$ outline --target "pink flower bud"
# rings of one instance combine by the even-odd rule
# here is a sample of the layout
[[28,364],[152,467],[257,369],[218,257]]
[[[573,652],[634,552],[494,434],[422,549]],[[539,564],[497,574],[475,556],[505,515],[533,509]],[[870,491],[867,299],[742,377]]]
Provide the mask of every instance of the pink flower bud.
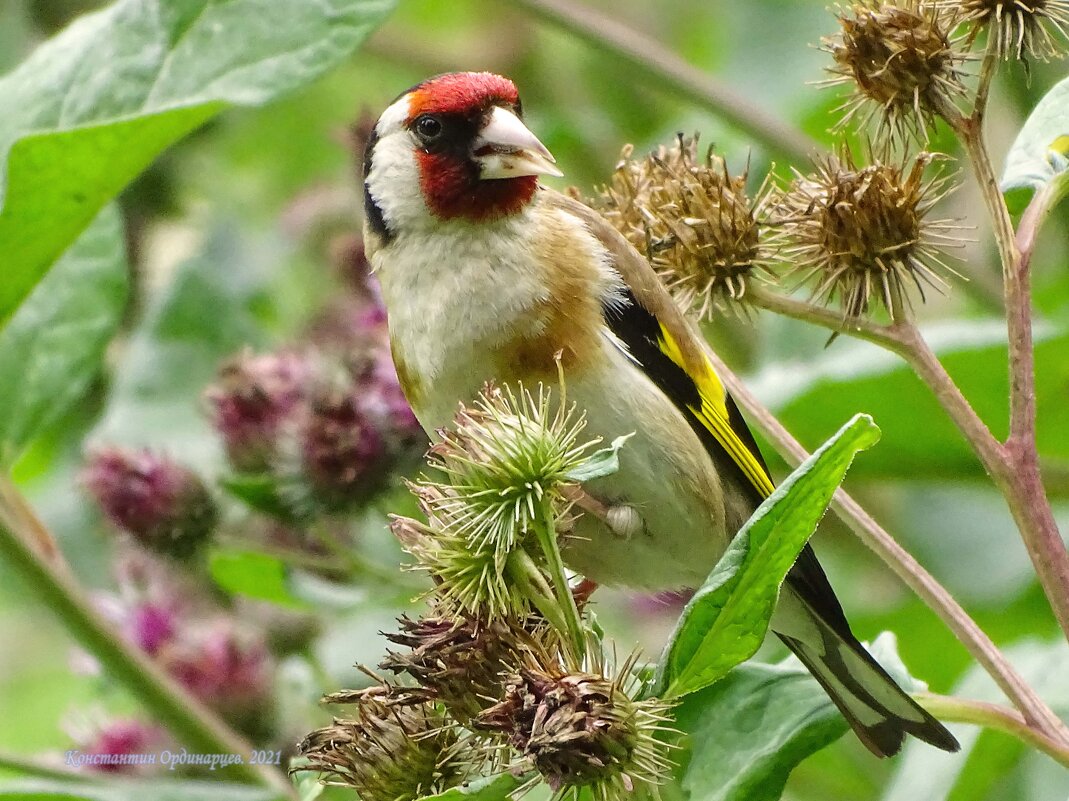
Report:
[[131,610],[128,622],[132,639],[140,649],[150,655],[156,655],[162,646],[173,638],[175,631],[175,617],[172,611],[162,606],[150,603],[146,603]]
[[[104,773],[143,774],[152,770],[148,757],[168,743],[167,735],[162,728],[137,719],[120,719],[107,720],[97,726],[79,744],[79,750],[72,752],[74,759],[83,761],[86,768]],[[143,764],[139,764],[141,754],[146,756]]]
[[305,358],[292,352],[258,355],[245,352],[224,365],[219,371],[217,383],[206,390],[206,397],[212,409],[213,425],[222,436],[229,460],[237,470],[252,472],[266,470],[276,452],[279,432],[292,417],[302,402],[309,371]]
[[238,628],[230,619],[220,618],[212,622],[184,629],[172,645],[161,652],[160,659],[166,670],[193,694],[228,717],[240,719],[263,710],[270,697],[273,673],[273,663],[262,635]]
[[383,460],[384,445],[374,423],[354,395],[348,391],[327,390],[313,401],[300,435],[302,465],[304,475],[316,500],[331,508],[344,507],[363,497],[367,490],[376,485],[386,467]]
[[174,462],[145,450],[139,451],[111,447],[98,450],[91,454],[80,479],[109,520],[151,550],[175,557],[187,557],[210,535],[217,521],[217,509],[205,486],[192,471]]

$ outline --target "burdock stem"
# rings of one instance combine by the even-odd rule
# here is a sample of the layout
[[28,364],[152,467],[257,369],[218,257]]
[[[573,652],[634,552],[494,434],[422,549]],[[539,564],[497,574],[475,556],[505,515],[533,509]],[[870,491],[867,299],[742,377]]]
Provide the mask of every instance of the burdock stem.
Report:
[[544,553],[559,608],[563,614],[567,632],[572,644],[577,662],[581,664],[586,652],[586,636],[579,612],[568,579],[560,552],[556,529],[555,516],[549,498],[543,498],[541,505],[541,514],[535,525],[535,534]]

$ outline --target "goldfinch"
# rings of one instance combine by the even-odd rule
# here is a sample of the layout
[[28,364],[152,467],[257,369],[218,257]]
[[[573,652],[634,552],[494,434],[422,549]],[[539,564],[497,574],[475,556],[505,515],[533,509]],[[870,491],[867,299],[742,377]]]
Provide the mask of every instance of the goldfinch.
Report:
[[[562,176],[549,151],[523,123],[519,92],[510,80],[490,73],[455,73],[430,78],[406,92],[379,117],[364,154],[365,245],[386,305],[392,354],[405,395],[424,429],[431,433],[449,423],[459,401],[472,401],[486,382],[556,382],[559,353],[569,398],[586,412],[589,432],[609,440],[634,431],[621,454],[619,472],[588,484],[587,491],[609,509],[630,511],[633,534],[603,522],[610,516],[583,515],[563,549],[568,566],[595,582],[653,590],[700,586],[734,535],[774,486],[746,423],[710,365],[699,334],[672,301],[645,258],[591,209],[539,184],[539,175]],[[805,548],[784,584],[771,627],[825,688],[862,742],[879,757],[897,753],[907,733],[949,752],[959,748],[954,736],[896,685],[852,634],[842,609],[812,550]]]

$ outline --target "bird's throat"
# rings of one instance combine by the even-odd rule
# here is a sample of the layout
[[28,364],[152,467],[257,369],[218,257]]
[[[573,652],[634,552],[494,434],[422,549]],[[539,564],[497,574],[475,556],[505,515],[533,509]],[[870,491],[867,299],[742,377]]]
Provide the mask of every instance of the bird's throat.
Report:
[[418,154],[421,190],[432,214],[440,220],[463,219],[473,222],[483,222],[513,215],[522,211],[533,198],[538,184],[537,175],[491,180],[480,180],[475,166],[468,162],[458,160],[447,154],[426,153],[421,150]]

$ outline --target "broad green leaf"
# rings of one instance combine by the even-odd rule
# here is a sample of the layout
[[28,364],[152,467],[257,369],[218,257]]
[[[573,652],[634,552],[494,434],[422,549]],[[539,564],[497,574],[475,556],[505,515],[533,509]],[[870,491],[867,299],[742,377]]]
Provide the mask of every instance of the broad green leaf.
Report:
[[[746,663],[733,670],[717,684],[686,697],[676,709],[675,726],[686,734],[683,743],[686,755],[680,776],[682,787],[693,801],[766,801],[779,799],[791,771],[805,758],[828,745],[848,731],[848,725],[823,690],[794,656],[776,664]],[[884,633],[872,644],[871,652],[905,688],[915,689],[919,684],[909,676],[897,654],[893,636]]]
[[110,199],[167,147],[230,105],[258,105],[307,83],[347,57],[394,6],[392,0],[226,0],[121,0],[102,10],[82,17],[36,50],[24,63],[0,81],[0,166],[0,237],[0,252],[4,253],[4,280],[0,284],[0,325],[6,320],[53,263]]
[[1038,104],[1022,127],[1006,158],[1006,164],[1001,183],[1002,192],[1018,189],[1039,189],[1056,180],[1063,184],[1069,164],[1069,77],[1054,86]]
[[659,683],[669,698],[695,692],[720,680],[732,668],[754,654],[763,640],[784,578],[824,514],[831,499],[857,452],[876,443],[880,430],[868,415],[858,414],[847,423],[829,440],[797,468],[754,513],[684,610],[661,660]]
[[283,796],[268,790],[225,781],[171,781],[164,779],[141,780],[121,779],[108,780],[91,774],[84,781],[29,778],[0,782],[0,797],[20,800],[79,801],[143,801],[148,798],[157,801],[281,801]]
[[431,796],[426,796],[420,801],[508,801],[512,792],[522,784],[522,780],[509,773],[504,773],[478,779],[450,789],[442,793]]
[[582,465],[567,474],[567,479],[576,482],[584,482],[615,473],[619,468],[619,450],[633,434],[629,434],[615,438],[609,446],[598,450],[585,460]]
[[309,605],[295,596],[291,590],[288,566],[280,558],[253,551],[241,551],[216,549],[209,554],[209,573],[217,585],[228,592],[291,607],[304,608]]
[[681,774],[682,789],[695,801],[771,801],[779,798],[791,770],[802,760],[847,733],[849,726],[826,694],[795,658],[774,665],[750,663],[739,666],[716,684],[686,698],[675,712],[675,726],[686,734],[687,759]]
[[36,433],[60,417],[81,395],[101,367],[104,350],[120,324],[128,294],[128,273],[120,220],[115,208],[106,208],[57,263],[55,267],[35,289],[0,335],[0,436],[0,466],[11,464]]
[[[823,433],[860,407],[881,422],[881,446],[855,467],[857,476],[926,479],[953,477],[986,480],[986,475],[959,430],[952,424],[929,389],[901,359],[868,343],[839,338],[829,349],[811,358],[773,363],[746,381],[753,391],[775,410],[779,419],[805,444],[813,445],[823,440]],[[952,378],[996,437],[1007,435],[1008,375],[1005,324],[999,320],[956,321],[925,327],[924,334]],[[1069,382],[1069,333],[1042,322],[1036,325],[1036,368],[1039,446],[1043,457],[1069,458],[1069,406],[1065,402],[1064,388]]]

